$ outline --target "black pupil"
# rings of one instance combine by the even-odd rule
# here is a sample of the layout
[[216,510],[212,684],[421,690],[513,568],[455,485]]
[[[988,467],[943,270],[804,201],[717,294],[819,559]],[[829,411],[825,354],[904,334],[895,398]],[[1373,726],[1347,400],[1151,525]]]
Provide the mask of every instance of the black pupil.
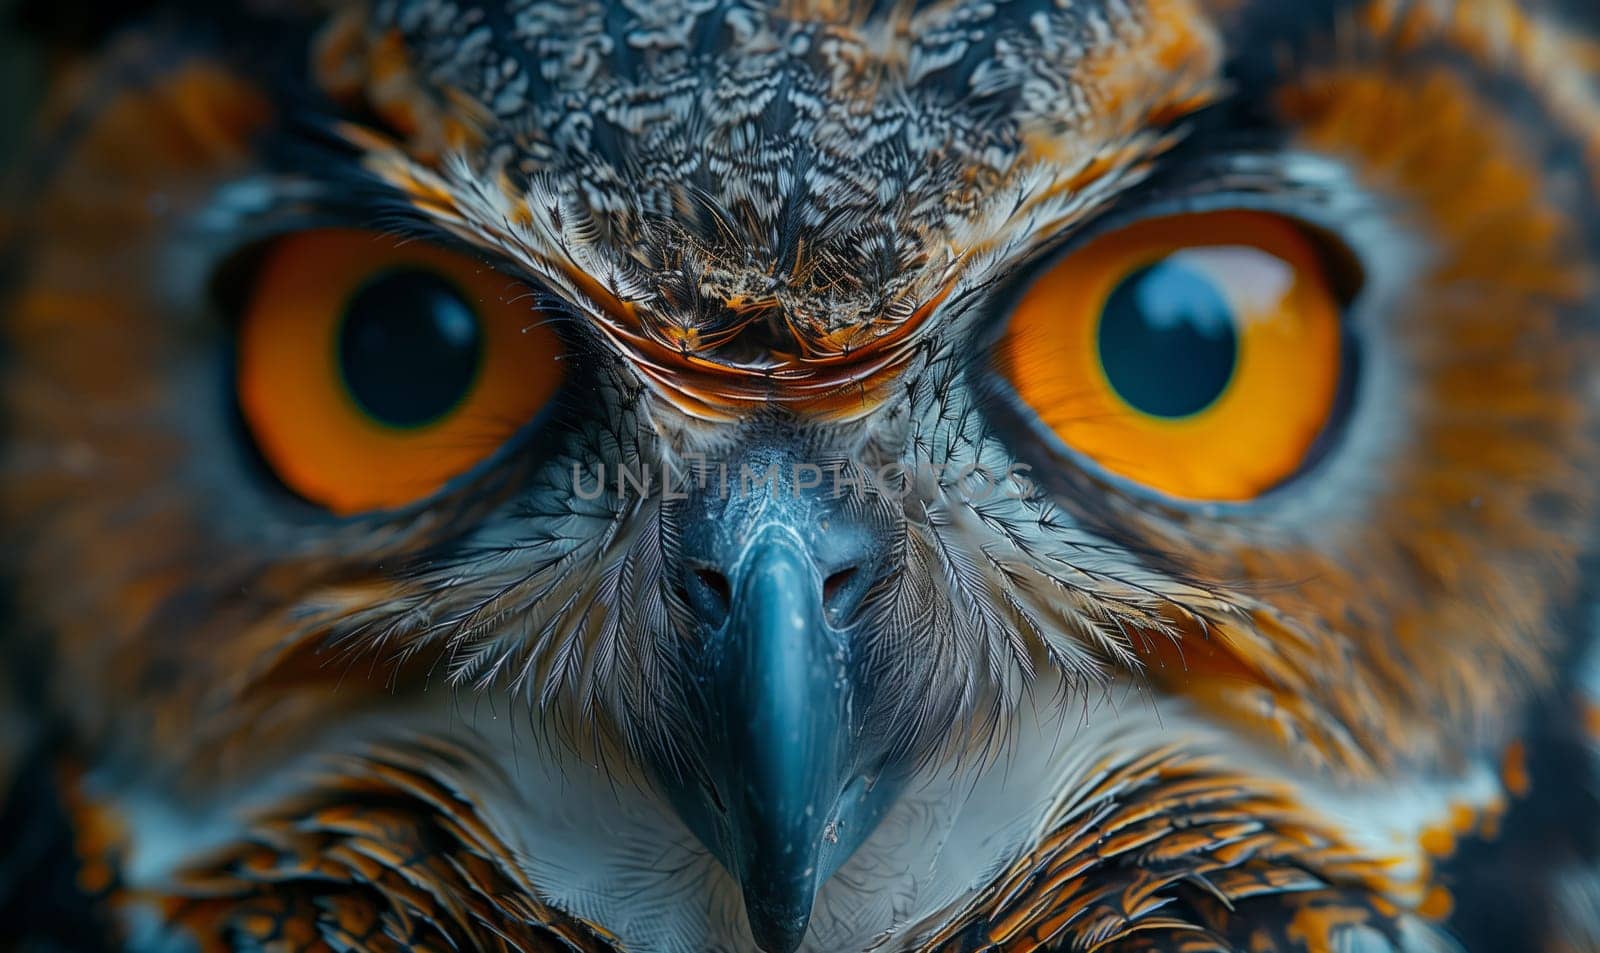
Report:
[[1129,405],[1147,414],[1168,418],[1189,417],[1207,408],[1225,392],[1237,360],[1237,334],[1233,310],[1217,286],[1202,272],[1171,260],[1144,267],[1123,280],[1109,297],[1101,317],[1098,336],[1101,363],[1112,386]]
[[481,330],[476,312],[450,283],[424,270],[396,270],[375,278],[354,295],[347,306],[339,333],[338,357],[346,388],[358,405],[379,423],[398,428],[413,428],[433,423],[453,410],[470,391],[481,361]]

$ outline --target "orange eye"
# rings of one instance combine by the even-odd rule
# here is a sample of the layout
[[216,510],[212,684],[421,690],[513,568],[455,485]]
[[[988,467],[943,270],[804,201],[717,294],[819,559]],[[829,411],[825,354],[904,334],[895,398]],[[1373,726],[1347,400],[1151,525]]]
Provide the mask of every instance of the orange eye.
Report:
[[362,231],[326,230],[295,235],[273,245],[254,281],[238,335],[238,400],[264,458],[288,486],[307,499],[341,515],[397,507],[425,498],[490,455],[548,404],[560,385],[562,345],[524,287],[473,260],[422,244],[401,244],[389,237]]
[[1061,261],[1033,283],[1016,308],[998,350],[998,363],[1020,397],[1061,440],[1109,471],[1174,497],[1210,501],[1248,501],[1294,475],[1336,411],[1342,371],[1341,309],[1317,250],[1299,227],[1273,214],[1222,211],[1144,221],[1101,238]]

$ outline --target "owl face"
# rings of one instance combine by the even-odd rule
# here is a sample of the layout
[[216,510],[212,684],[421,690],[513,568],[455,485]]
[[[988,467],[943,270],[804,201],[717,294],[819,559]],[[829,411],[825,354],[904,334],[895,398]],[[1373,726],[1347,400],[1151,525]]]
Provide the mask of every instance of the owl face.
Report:
[[4,398],[15,436],[2,487],[30,617],[51,635],[55,692],[89,751],[136,752],[163,779],[270,779],[289,751],[385,712],[413,724],[426,691],[505,700],[548,744],[576,751],[661,798],[739,885],[754,940],[767,951],[799,946],[818,890],[923,779],[1005,756],[1020,709],[1044,706],[1069,722],[1125,689],[1227,732],[1286,774],[1368,781],[1455,767],[1509,740],[1510,714],[1553,681],[1594,520],[1594,217],[1600,106],[1581,65],[1593,56],[1554,16],[1497,0],[1473,4],[1203,2],[550,4],[389,0],[310,20],[266,14],[271,40],[241,53],[227,24],[204,40],[179,27],[114,43],[27,209]]

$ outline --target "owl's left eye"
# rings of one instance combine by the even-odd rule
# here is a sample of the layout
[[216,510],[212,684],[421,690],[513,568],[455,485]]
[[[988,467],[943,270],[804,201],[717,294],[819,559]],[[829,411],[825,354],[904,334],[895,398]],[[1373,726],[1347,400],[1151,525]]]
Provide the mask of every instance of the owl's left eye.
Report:
[[1304,466],[1316,442],[1334,423],[1347,364],[1341,302],[1324,256],[1303,228],[1291,220],[1265,213],[1224,211],[1147,220],[1098,238],[1048,269],[1020,298],[997,351],[998,365],[1018,395],[1062,442],[1106,470],[1168,496],[1199,501],[1245,501],[1288,480]]
[[339,515],[400,507],[428,496],[490,455],[547,406],[561,383],[561,342],[525,287],[468,258],[423,244],[399,244],[392,238],[362,231],[326,230],[289,236],[272,245],[254,279],[238,330],[237,389],[239,407],[263,457],[289,489]]

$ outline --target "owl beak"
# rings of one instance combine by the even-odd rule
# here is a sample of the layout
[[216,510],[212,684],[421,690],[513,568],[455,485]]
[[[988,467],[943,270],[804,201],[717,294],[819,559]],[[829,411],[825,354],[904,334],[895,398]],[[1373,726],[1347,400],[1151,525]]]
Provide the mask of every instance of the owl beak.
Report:
[[727,621],[711,639],[704,688],[710,727],[707,743],[707,782],[689,798],[677,798],[681,815],[739,882],[755,941],[766,953],[792,953],[804,939],[818,890],[875,827],[893,796],[892,785],[874,783],[876,771],[861,743],[847,658],[847,634],[829,624],[821,572],[798,535],[771,525],[746,548],[728,578]]

